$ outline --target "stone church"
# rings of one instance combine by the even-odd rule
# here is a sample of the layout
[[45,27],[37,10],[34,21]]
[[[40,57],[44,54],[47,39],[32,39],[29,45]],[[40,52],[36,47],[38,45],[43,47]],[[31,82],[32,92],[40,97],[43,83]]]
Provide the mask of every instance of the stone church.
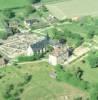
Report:
[[30,56],[34,54],[35,53],[45,53],[49,44],[49,39],[48,35],[46,36],[43,38],[42,38],[38,41],[34,43],[30,44],[27,50],[27,55]]

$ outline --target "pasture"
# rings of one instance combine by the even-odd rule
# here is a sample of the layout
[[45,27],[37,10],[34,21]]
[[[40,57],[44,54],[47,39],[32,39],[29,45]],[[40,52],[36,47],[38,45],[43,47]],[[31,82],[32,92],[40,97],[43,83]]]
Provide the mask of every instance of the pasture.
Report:
[[62,2],[52,3],[54,4],[48,4],[46,5],[49,10],[53,15],[59,19],[63,19],[67,17],[68,18],[77,17],[90,15],[94,16],[98,16],[98,8],[97,3],[98,5],[98,0],[66,0]]
[[[21,99],[22,100],[65,100],[64,97],[65,96],[67,96],[65,95],[73,97],[76,96],[81,95],[85,97],[88,95],[87,93],[72,86],[68,84],[61,82],[56,81],[56,80],[51,78],[49,75],[50,72],[53,71],[53,67],[48,64],[48,63],[43,62],[37,63],[39,62],[35,63],[37,62],[33,63],[31,63],[23,64],[15,66],[12,66],[0,69],[0,76],[3,75],[3,76],[0,80],[0,100],[7,100],[9,99],[5,99],[3,95],[5,90],[6,90],[6,88],[9,84],[13,84],[14,86],[14,88],[12,92],[10,93],[14,95],[16,93],[14,92],[20,89],[18,88],[23,88],[23,92],[19,94],[19,96]],[[24,85],[21,85],[21,82],[22,84],[24,80],[24,76],[26,75],[27,72],[28,74],[32,75],[32,79],[30,80],[28,84]],[[70,100],[74,100],[72,99],[70,98]],[[13,100],[15,99],[11,99],[9,100]]]

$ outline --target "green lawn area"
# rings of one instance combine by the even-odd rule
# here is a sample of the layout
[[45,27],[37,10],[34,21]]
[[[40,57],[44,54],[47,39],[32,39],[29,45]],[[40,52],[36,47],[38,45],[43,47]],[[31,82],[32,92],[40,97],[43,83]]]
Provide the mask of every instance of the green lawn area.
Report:
[[0,10],[2,10],[8,8],[13,8],[22,7],[29,4],[30,3],[29,0],[0,0]]
[[[87,1],[83,0],[67,0],[66,2],[66,0],[63,2],[59,2],[52,4],[54,3],[48,4],[47,5],[47,6],[51,13],[58,18],[61,19],[68,17],[68,18],[71,17],[71,18],[74,17],[86,16],[87,15],[98,16],[98,8],[97,3],[98,5],[98,0],[85,0]],[[89,3],[89,7],[88,5]]]
[[[6,90],[6,86],[10,84],[14,84],[15,87],[17,87],[16,90],[18,89],[17,85],[24,81],[24,76],[27,72],[28,73],[32,75],[32,78],[30,82],[24,86],[23,85],[24,90],[22,94],[20,94],[20,96],[21,100],[64,100],[64,96],[68,95],[72,95],[70,96],[73,97],[77,95],[77,94],[79,95],[83,95],[84,97],[88,94],[86,93],[85,92],[75,88],[75,87],[72,86],[62,82],[59,82],[54,79],[50,78],[49,74],[53,69],[53,67],[44,62],[40,62],[42,63],[35,63],[31,64],[29,63],[22,65],[17,65],[21,67],[10,66],[12,67],[1,68],[0,71],[0,75],[2,74],[5,76],[1,79],[0,80],[0,100],[7,100],[9,99],[4,99],[3,96],[4,91]],[[71,97],[70,100],[72,100]]]
[[91,68],[89,64],[87,63],[81,63],[83,62],[79,60],[75,62],[74,62],[68,66],[68,70],[69,69],[73,71],[78,67],[79,67],[84,71],[83,78],[85,80],[93,84],[97,84],[96,83],[98,84],[98,79],[97,81],[98,73],[98,68]]

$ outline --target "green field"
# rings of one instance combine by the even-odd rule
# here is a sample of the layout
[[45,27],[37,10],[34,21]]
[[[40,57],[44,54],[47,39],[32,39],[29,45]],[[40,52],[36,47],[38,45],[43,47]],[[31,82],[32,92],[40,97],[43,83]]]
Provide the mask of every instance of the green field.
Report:
[[[15,66],[17,67],[8,67],[0,69],[0,76],[3,75],[4,75],[4,77],[0,79],[0,100],[10,100],[8,99],[4,99],[3,95],[5,90],[6,90],[7,85],[12,84],[13,84],[15,89],[12,92],[13,95],[14,93],[14,92],[20,88],[20,86],[19,84],[23,82],[24,80],[24,75],[27,73],[32,75],[32,78],[30,82],[24,86],[22,85],[21,87],[25,89],[24,90],[22,94],[19,94],[19,95],[21,99],[22,100],[64,100],[64,96],[72,95],[70,96],[73,97],[77,95],[77,94],[80,95],[84,95],[82,96],[86,97],[84,96],[88,94],[86,93],[85,92],[75,88],[75,87],[72,86],[62,82],[59,82],[54,79],[50,78],[49,74],[53,69],[53,67],[44,62],[39,63],[37,62],[38,63],[34,63],[32,64],[28,63],[23,65],[17,65],[21,67],[19,67]],[[71,100],[71,98],[69,99]]]
[[9,8],[13,8],[22,7],[29,4],[30,3],[29,0],[0,0],[0,10],[6,9]]
[[58,18],[61,19],[68,17],[77,17],[89,15],[96,16],[98,16],[98,7],[97,3],[98,5],[98,0],[66,0],[68,1],[53,3],[55,4],[50,3],[52,4],[47,4],[47,6],[51,13]]

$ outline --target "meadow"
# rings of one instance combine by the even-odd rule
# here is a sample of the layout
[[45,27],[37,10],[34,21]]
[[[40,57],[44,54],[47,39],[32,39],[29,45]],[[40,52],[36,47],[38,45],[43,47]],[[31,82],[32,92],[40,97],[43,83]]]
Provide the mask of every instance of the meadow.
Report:
[[[61,82],[58,81],[50,77],[49,74],[52,70],[53,72],[53,66],[52,66],[45,62],[39,62],[39,63],[34,62],[32,63],[23,64],[15,66],[10,66],[5,68],[1,68],[0,71],[0,77],[1,75],[4,77],[0,78],[0,100],[8,100],[10,99],[5,98],[4,99],[4,94],[7,89],[7,86],[11,84],[15,85],[14,86],[13,90],[10,92],[13,98],[13,94],[15,96],[17,96],[18,93],[16,92],[20,89],[23,89],[22,93],[18,92],[20,93],[19,96],[21,99],[22,100],[64,100],[64,96],[71,96],[70,100],[74,100],[72,98],[79,95],[81,95],[85,97],[87,94],[86,92],[76,88],[68,84]],[[32,79],[26,84],[25,85],[21,85],[24,81],[24,76],[26,75],[28,74],[32,75]],[[15,99],[11,99],[10,100],[14,100]]]
[[98,0],[85,0],[87,1],[83,0],[66,0],[62,2],[53,3],[49,4],[47,4],[47,7],[52,14],[56,17],[60,19],[63,19],[67,17],[67,18],[78,17],[90,15],[94,16],[98,16],[98,8],[97,3],[98,5]]

